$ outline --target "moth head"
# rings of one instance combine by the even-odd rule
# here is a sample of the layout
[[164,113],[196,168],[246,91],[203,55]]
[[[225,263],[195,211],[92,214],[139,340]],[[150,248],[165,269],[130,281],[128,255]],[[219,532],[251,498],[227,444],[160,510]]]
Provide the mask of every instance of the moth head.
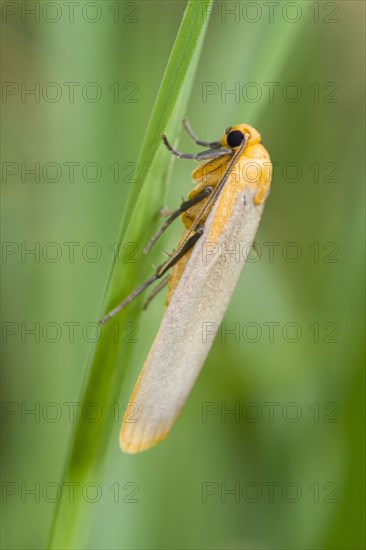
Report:
[[261,136],[257,130],[251,126],[247,124],[241,124],[227,128],[221,139],[221,145],[226,148],[230,148],[235,150],[241,145],[243,140],[246,135],[247,138],[247,146],[254,145],[261,141]]

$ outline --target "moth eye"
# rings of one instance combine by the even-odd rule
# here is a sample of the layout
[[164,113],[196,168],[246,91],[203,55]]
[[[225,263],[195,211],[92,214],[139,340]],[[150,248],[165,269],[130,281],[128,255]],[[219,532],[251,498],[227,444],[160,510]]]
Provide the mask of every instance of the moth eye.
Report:
[[233,148],[239,146],[242,142],[244,138],[244,136],[242,132],[236,130],[229,133],[227,137],[227,142],[229,146]]

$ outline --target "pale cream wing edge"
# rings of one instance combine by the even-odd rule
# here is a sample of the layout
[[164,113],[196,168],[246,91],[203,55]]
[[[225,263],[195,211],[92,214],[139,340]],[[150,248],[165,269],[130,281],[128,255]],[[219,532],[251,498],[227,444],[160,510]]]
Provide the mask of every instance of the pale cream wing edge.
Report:
[[[246,261],[251,247],[247,245],[254,241],[264,204],[255,206],[253,200],[255,192],[247,187],[238,193],[232,213],[225,226],[217,243],[209,243],[207,240],[220,200],[213,208],[205,224],[203,234],[195,246],[182,277],[164,315],[158,332],[130,400],[138,414],[133,414],[133,422],[129,422],[129,417],[126,413],[120,432],[120,444],[123,452],[134,453],[148,449],[165,438],[184,404],[201,369],[213,342],[213,337],[205,337],[205,323],[213,323],[214,327],[219,326]],[[227,252],[240,246],[240,258]],[[206,255],[216,245],[219,250],[214,254]],[[224,246],[227,254],[221,254]]]

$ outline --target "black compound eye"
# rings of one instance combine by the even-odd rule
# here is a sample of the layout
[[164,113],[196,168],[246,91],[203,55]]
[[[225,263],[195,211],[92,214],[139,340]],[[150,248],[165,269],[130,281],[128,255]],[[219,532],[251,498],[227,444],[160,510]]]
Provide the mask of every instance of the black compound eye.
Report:
[[242,132],[236,130],[229,133],[227,137],[227,142],[230,147],[235,147],[239,146],[242,142],[244,138],[244,136]]

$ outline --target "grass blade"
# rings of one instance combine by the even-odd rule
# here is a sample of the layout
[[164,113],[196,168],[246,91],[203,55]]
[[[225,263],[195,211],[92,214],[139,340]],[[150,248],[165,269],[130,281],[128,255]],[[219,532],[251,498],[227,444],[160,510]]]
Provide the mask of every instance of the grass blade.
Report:
[[[139,158],[139,185],[132,188],[126,207],[119,242],[121,251],[125,243],[138,243],[141,251],[146,241],[146,219],[161,206],[170,155],[160,155],[158,151],[161,133],[168,130],[173,139],[185,111],[207,25],[206,18],[211,3],[189,0],[179,31],[164,75]],[[80,488],[90,481],[96,482],[100,479],[103,462],[113,424],[107,414],[103,415],[100,421],[95,423],[87,422],[80,414],[71,438],[69,452],[62,482],[75,484],[75,499],[72,503],[65,492],[59,502],[54,515],[48,548],[63,549],[85,547],[92,516],[92,507],[83,501]],[[101,337],[91,352],[80,398],[80,411],[88,403],[95,402],[104,411],[119,398],[120,392],[132,353],[131,347],[122,343],[115,343],[115,333],[108,325],[103,328]],[[137,263],[116,262],[111,273],[105,294],[105,311],[114,305],[134,287],[141,278],[146,262],[142,260]],[[138,315],[138,308],[131,308],[128,314],[131,320],[131,313]],[[123,324],[126,315],[122,312],[117,320]]]

